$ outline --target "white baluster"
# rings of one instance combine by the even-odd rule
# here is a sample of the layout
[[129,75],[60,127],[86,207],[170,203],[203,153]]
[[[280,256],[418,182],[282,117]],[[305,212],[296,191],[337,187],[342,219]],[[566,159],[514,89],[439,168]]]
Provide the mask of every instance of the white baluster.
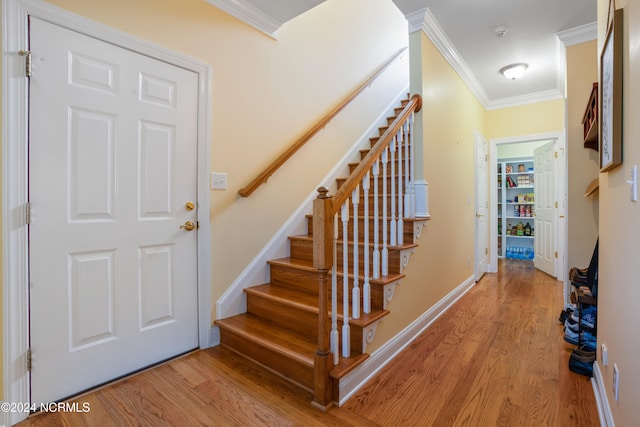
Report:
[[396,142],[397,134],[392,140],[389,147],[391,156],[390,163],[391,161],[391,177],[390,181],[391,187],[391,217],[389,226],[390,228],[390,246],[396,246],[397,242],[396,235],[396,198],[395,194],[396,172],[396,168],[395,166],[396,162],[395,155],[397,144],[397,140]]
[[332,279],[331,309],[332,319],[331,317],[332,324],[330,336],[330,344],[333,355],[333,361],[334,365],[337,365],[339,361],[339,347],[338,316],[337,309],[338,311],[337,298],[338,291],[337,286],[337,268],[336,264],[337,258],[337,243],[339,226],[338,223],[338,214],[336,213],[334,217],[333,244],[333,256]]
[[403,126],[404,136],[405,158],[405,185],[404,208],[404,212],[406,217],[414,217],[411,205],[411,181],[413,178],[411,174],[410,165],[410,145],[409,122],[409,118]]
[[363,214],[364,228],[363,232],[364,236],[364,243],[363,241],[364,252],[363,256],[364,260],[364,272],[363,295],[363,309],[364,313],[370,313],[371,309],[370,294],[370,284],[369,279],[370,275],[369,262],[369,201],[370,175],[368,171],[364,178],[363,183],[364,212]]
[[393,230],[397,234],[397,245],[399,246],[403,244],[403,207],[404,203],[403,196],[403,161],[402,154],[404,142],[402,128],[398,132],[397,141],[398,139],[398,155],[397,159],[398,163],[397,178],[397,189],[398,207],[398,211],[397,230]]
[[411,198],[410,196],[411,204],[411,217],[415,217],[416,210],[415,189],[415,152],[414,117],[414,113],[412,113],[409,118],[408,123],[409,132],[410,152],[410,190]]
[[359,189],[360,185],[357,185],[352,194],[353,212],[354,221],[353,230],[353,277],[352,302],[352,319],[360,319],[360,299],[359,276],[359,238],[358,234],[359,222]]
[[381,262],[381,273],[384,277],[388,275],[388,249],[387,245],[388,233],[388,224],[387,201],[387,175],[388,153],[388,148],[385,148],[381,157],[382,161],[383,177],[383,188],[382,193],[383,209],[382,207],[383,219],[382,223],[383,225],[382,237],[383,239],[382,243]]
[[342,338],[342,353],[343,357],[350,357],[350,338],[349,315],[349,288],[348,273],[349,269],[348,254],[348,233],[349,211],[349,205],[347,200],[342,206],[342,213],[341,217],[343,226],[343,233],[342,237],[343,241],[343,315]]
[[378,189],[379,173],[380,168],[378,159],[376,159],[372,169],[374,180],[374,239],[373,262],[373,278],[377,280],[380,276],[380,261],[379,238],[379,217],[380,219],[379,210],[379,193]]

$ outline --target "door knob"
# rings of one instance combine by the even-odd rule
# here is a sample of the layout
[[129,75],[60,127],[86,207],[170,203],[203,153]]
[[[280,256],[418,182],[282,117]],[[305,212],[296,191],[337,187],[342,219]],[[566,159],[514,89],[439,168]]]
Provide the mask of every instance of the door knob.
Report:
[[184,225],[182,225],[178,228],[183,229],[184,229],[187,231],[191,231],[195,229],[196,228],[196,224],[193,224],[195,223],[191,221],[187,221]]

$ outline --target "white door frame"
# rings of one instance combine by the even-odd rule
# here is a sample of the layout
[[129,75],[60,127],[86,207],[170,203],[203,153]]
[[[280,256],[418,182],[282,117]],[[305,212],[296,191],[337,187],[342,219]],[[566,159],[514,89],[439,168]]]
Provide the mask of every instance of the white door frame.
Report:
[[[211,331],[210,246],[211,242],[209,217],[210,195],[208,186],[211,131],[210,127],[211,95],[210,89],[211,67],[207,64],[121,32],[37,0],[2,0],[2,24],[4,29],[2,75],[2,232],[3,289],[4,400],[8,402],[30,402],[29,377],[26,367],[26,355],[29,339],[28,292],[28,240],[26,218],[26,210],[28,183],[28,90],[25,74],[25,58],[18,52],[27,49],[28,33],[27,20],[29,15],[34,16],[72,30],[198,73],[198,91],[197,190],[200,225],[197,238],[198,270],[199,347],[204,348],[211,346]],[[3,413],[0,417],[0,425],[12,425],[27,417],[28,413]]]
[[[497,146],[501,144],[530,142],[546,140],[555,140],[557,153],[557,177],[556,198],[558,202],[556,248],[558,255],[556,266],[557,280],[564,281],[568,269],[566,253],[568,235],[567,222],[567,173],[566,142],[565,131],[554,132],[493,139],[489,140],[490,150],[490,183],[497,183]],[[496,241],[497,235],[497,213],[496,209],[497,203],[497,189],[496,185],[490,185],[490,222],[489,226],[491,243],[489,268],[489,272],[497,272],[497,262],[498,258]]]
[[[474,276],[476,281],[480,280],[478,268],[478,259],[481,254],[478,222],[479,222],[478,214],[479,210],[478,195],[478,190],[480,185],[489,186],[491,181],[482,183],[479,181],[478,147],[480,143],[486,145],[487,153],[485,154],[490,155],[488,150],[489,146],[487,140],[477,129],[474,133],[475,157],[475,174],[474,178],[475,186],[475,215],[474,250]],[[486,253],[486,272],[491,272],[490,267],[490,255]],[[490,248],[491,236],[490,229],[489,227],[487,239],[490,239],[485,244],[484,248]],[[485,212],[485,216],[489,213],[491,204],[490,203]],[[487,161],[487,167],[490,168],[490,163]],[[488,199],[489,197],[489,191],[486,192]],[[487,228],[491,225],[487,223]],[[489,218],[484,219],[488,222]]]

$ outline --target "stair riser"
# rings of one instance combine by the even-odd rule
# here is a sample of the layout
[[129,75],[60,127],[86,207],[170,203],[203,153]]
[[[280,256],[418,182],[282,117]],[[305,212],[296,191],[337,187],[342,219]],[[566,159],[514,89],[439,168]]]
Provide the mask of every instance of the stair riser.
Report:
[[307,337],[311,340],[317,340],[318,324],[318,313],[313,311],[305,310],[287,303],[262,297],[263,296],[252,294],[247,294],[247,311],[252,314],[268,320],[297,333]]
[[[378,189],[380,195],[382,192],[384,179],[381,174],[378,178]],[[374,183],[375,179],[372,175],[369,180],[370,184],[369,194],[373,194],[374,190]],[[342,178],[336,179],[337,187],[339,190],[347,179]],[[388,192],[390,192],[392,180],[392,176],[388,175],[386,180],[387,182],[387,186]],[[403,193],[405,193],[404,187],[405,189],[404,183],[406,174],[403,174],[403,183],[402,187],[403,189]],[[365,193],[361,185],[360,192]],[[397,183],[397,180],[394,182]],[[397,186],[396,189],[397,191]]]
[[[297,309],[289,305],[280,303],[276,301],[267,300],[255,295],[248,295],[248,312],[266,319],[305,337],[310,340],[317,340],[318,323],[318,315],[305,310]],[[357,325],[350,325],[351,334],[350,341],[353,354],[361,354],[363,349],[362,344],[363,328]],[[339,316],[338,323],[338,328],[340,331],[343,325],[342,316],[343,313],[342,296],[341,290],[338,295],[338,300],[339,304],[338,309]],[[378,306],[382,309],[381,301],[382,295],[378,291],[378,299],[379,303],[375,303],[372,296],[372,307]],[[342,342],[342,336],[339,336],[340,346]],[[364,313],[362,305],[359,312]]]
[[318,293],[318,273],[314,271],[301,270],[294,267],[274,264],[270,264],[271,283],[277,285],[299,290],[303,290],[307,292],[314,293]]
[[[416,244],[416,239],[413,221],[403,221],[403,244]],[[359,240],[363,242],[364,234],[364,220],[361,216],[359,220],[358,230]],[[374,236],[374,219],[370,215],[369,224],[369,235],[370,243],[373,242]],[[308,234],[309,237],[313,237],[313,219],[310,215],[307,219],[307,229],[310,230]],[[351,242],[353,239],[353,227],[349,228],[348,238]],[[379,231],[382,231],[383,227],[383,220],[379,218]],[[340,223],[339,226],[339,240],[342,240],[342,228]],[[353,217],[350,218],[350,224],[353,220]]]
[[[271,265],[271,284],[278,286],[284,286],[291,289],[302,290],[310,293],[313,295],[318,293],[318,276],[309,272],[296,270],[294,267],[277,266]],[[384,306],[384,285],[374,282],[371,285],[371,308],[375,310],[379,309],[382,310]],[[342,268],[342,264],[338,264],[338,300],[342,302],[343,281]],[[364,278],[361,271],[358,282],[358,286],[362,289],[364,285]],[[349,277],[349,292],[353,291],[353,277]],[[300,278],[304,276],[308,277],[304,281]],[[362,290],[360,296],[363,297]]]
[[[292,240],[290,243],[291,257],[298,259],[312,260],[313,242],[310,240]],[[400,251],[393,248],[389,248],[389,257],[388,261],[389,273],[396,274],[401,272],[400,257]],[[336,263],[339,271],[342,271],[343,257],[342,243],[338,241],[338,251]],[[364,266],[364,250],[363,245],[360,241],[359,246],[359,266],[362,273]],[[349,244],[348,253],[348,260],[351,267],[353,262],[353,246]],[[373,247],[371,243],[369,253],[369,261],[371,267],[373,264]],[[274,279],[272,269],[272,282]],[[382,250],[381,244],[378,249]]]
[[309,390],[313,390],[314,382],[314,371],[313,366],[308,366],[294,359],[288,358],[286,354],[282,354],[234,332],[221,328],[221,343],[225,346],[263,365],[290,380]]

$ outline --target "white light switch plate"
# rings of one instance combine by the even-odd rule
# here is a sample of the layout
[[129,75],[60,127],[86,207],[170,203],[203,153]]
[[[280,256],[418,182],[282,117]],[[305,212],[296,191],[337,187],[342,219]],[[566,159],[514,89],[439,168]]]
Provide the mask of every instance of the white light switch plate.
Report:
[[211,175],[211,189],[218,190],[225,190],[228,188],[227,179],[227,174],[225,173],[219,173],[213,172]]
[[637,165],[633,165],[631,169],[631,174],[630,178],[632,178],[626,183],[630,184],[630,200],[633,202],[637,202],[638,200],[637,179],[638,167]]

